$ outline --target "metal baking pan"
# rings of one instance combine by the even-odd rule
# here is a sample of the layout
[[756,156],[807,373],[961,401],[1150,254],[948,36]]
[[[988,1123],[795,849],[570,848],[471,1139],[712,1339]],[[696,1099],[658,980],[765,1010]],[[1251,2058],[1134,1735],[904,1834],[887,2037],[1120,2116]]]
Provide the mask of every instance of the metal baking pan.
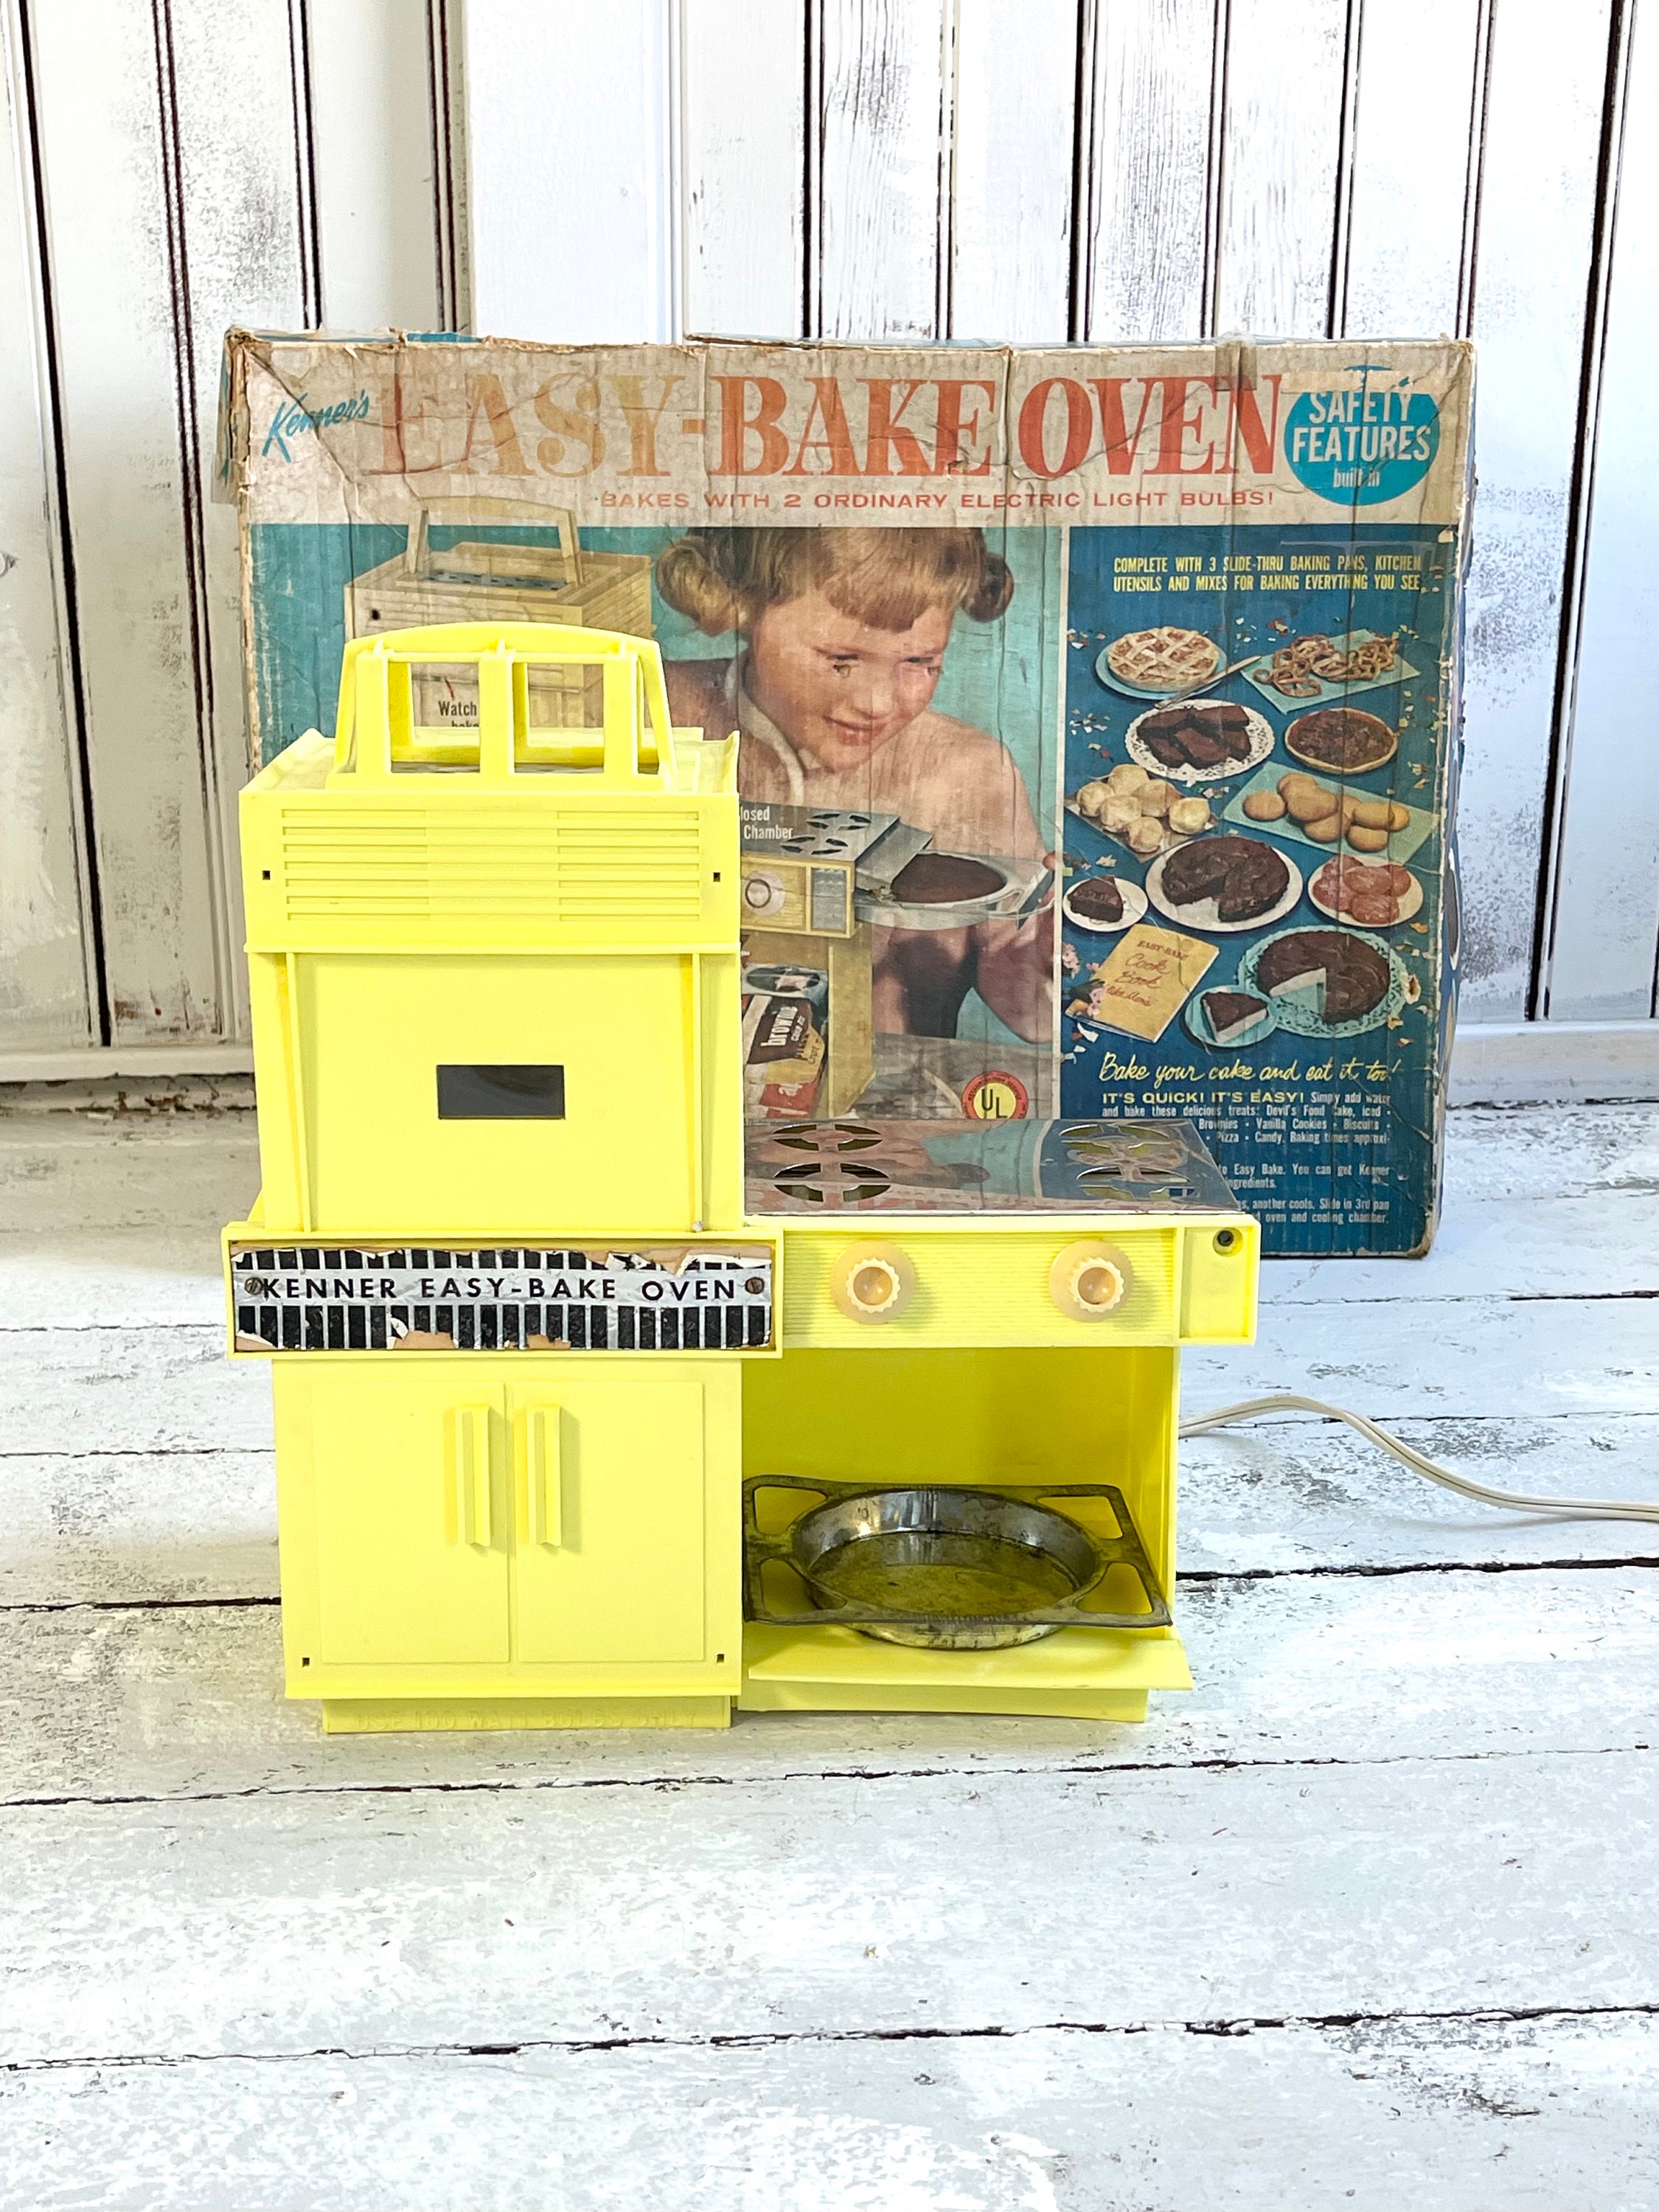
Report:
[[[1143,1630],[1169,1626],[1172,1618],[1119,1488],[1096,1483],[1024,1488],[831,1483],[788,1474],[750,1477],[744,1484],[745,1613],[750,1620],[777,1626],[846,1626],[880,1640],[922,1648],[986,1650],[1034,1642],[1065,1626]],[[1103,1611],[1085,1601],[1117,1563],[1133,1571],[1149,1609],[1130,1613]],[[794,1489],[817,1500],[781,1531],[763,1531],[757,1518],[756,1493]],[[804,1582],[813,1602],[805,1610],[782,1610],[767,1596],[766,1568],[780,1560]],[[1121,1533],[1105,1537],[1048,1503],[1069,1498],[1105,1500]]]

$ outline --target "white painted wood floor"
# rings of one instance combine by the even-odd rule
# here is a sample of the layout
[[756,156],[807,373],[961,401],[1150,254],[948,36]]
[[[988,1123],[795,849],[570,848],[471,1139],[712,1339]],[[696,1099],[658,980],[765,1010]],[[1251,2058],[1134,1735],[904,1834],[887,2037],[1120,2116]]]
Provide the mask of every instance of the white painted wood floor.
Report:
[[[267,1377],[222,1360],[216,1231],[252,1194],[250,1115],[0,1115],[0,1616],[5,1875],[0,1887],[0,2206],[247,2212],[1644,2212],[1656,2200],[1653,1708],[1659,1532],[1641,1525],[1527,1523],[1464,1506],[1322,1424],[1297,1418],[1186,1449],[1181,1607],[1198,1686],[1140,1727],[918,1717],[751,1717],[726,1735],[321,1739],[310,1711],[281,1702]],[[1288,1387],[1355,1404],[1486,1480],[1585,1494],[1654,1494],[1659,1439],[1659,1109],[1615,1107],[1454,1115],[1446,1226],[1425,1263],[1273,1265],[1257,1346],[1189,1358],[1188,1407]]]

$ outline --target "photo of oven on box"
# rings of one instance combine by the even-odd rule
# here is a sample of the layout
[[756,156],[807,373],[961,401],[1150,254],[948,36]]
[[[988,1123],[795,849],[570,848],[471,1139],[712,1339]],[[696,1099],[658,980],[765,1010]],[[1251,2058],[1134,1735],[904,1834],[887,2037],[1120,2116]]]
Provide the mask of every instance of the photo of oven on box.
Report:
[[[1433,1236],[1455,968],[1455,801],[1473,360],[1463,343],[1221,343],[1043,351],[725,344],[584,349],[232,335],[222,439],[223,487],[240,503],[249,611],[251,717],[261,761],[312,726],[328,732],[344,638],[395,622],[537,619],[627,629],[659,642],[675,725],[738,740],[745,955],[751,969],[811,974],[805,1048],[745,1066],[752,1110],[769,1118],[816,1085],[812,1111],[891,1120],[1188,1119],[1261,1220],[1268,1252],[1414,1254]],[[592,704],[542,686],[528,702],[532,724],[591,720]],[[477,715],[465,682],[457,687],[428,723]],[[783,1025],[749,1041],[751,1054],[789,1042]]]

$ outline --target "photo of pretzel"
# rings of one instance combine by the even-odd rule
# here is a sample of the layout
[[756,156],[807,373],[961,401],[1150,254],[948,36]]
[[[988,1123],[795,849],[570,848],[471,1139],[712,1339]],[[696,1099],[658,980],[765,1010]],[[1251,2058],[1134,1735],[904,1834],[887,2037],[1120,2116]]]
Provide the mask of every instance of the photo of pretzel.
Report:
[[1395,636],[1370,638],[1343,653],[1329,636],[1315,635],[1297,638],[1274,652],[1266,680],[1285,697],[1307,698],[1320,696],[1322,684],[1336,685],[1372,681],[1393,666],[1395,658]]

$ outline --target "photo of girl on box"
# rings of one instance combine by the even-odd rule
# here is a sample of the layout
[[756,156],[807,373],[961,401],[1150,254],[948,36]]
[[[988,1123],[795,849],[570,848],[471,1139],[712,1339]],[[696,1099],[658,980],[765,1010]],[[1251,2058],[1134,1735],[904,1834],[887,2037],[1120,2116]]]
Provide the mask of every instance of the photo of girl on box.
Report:
[[[738,639],[731,659],[670,660],[665,673],[675,724],[740,732],[739,785],[744,800],[887,813],[931,834],[933,851],[1013,860],[1035,872],[1050,861],[1019,767],[998,736],[932,707],[957,620],[989,625],[1002,617],[1014,590],[1010,568],[975,528],[694,528],[658,556],[655,585],[661,599],[708,636]],[[970,991],[1020,1038],[1045,1045],[1053,1032],[1053,911],[1048,904],[1030,916],[944,931],[877,927],[872,939],[873,1027],[882,1033],[951,1038]]]

